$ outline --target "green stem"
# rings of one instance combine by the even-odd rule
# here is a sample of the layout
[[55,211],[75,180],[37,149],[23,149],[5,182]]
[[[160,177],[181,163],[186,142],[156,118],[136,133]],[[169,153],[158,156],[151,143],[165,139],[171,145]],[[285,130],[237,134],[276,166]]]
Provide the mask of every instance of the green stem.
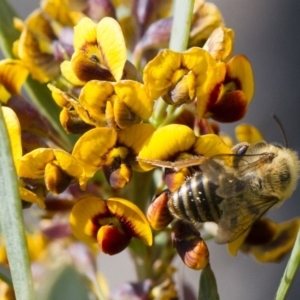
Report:
[[[194,4],[194,0],[186,0],[183,5],[182,0],[176,0],[175,3],[174,14],[171,34],[169,46],[170,49],[178,52],[182,52],[186,50],[188,43],[191,24]],[[164,102],[165,101],[161,98],[157,100],[154,117],[155,117],[154,126],[156,126],[160,122],[166,111],[168,104]]]
[[299,229],[298,233],[292,252],[289,260],[284,273],[280,282],[280,284],[275,297],[276,300],[281,300],[285,299],[289,289],[290,288],[295,276],[299,266],[300,260],[300,231]]
[[4,234],[6,249],[14,288],[16,299],[33,300],[34,296],[33,280],[30,268],[30,264],[25,235],[21,203],[19,192],[18,180],[13,160],[9,137],[7,131],[1,107],[0,107],[0,181],[0,188],[1,192],[0,203],[0,221],[2,230]]
[[170,41],[169,46],[170,49],[176,51],[181,52],[186,50],[188,43],[189,36],[192,18],[193,9],[194,5],[194,0],[188,0],[184,1],[184,6],[181,0],[176,0],[175,3],[174,16],[173,21]]

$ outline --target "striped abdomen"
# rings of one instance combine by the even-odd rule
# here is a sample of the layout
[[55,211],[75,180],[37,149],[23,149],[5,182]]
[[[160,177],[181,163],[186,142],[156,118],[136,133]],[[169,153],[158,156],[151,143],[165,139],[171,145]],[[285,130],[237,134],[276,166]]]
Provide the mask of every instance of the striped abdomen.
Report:
[[220,218],[220,211],[218,206],[222,201],[224,199],[217,195],[216,194],[217,185],[207,179],[201,172],[197,172],[194,176],[186,180],[181,186],[178,190],[171,194],[168,202],[168,206],[170,211],[173,216],[177,218],[182,220],[186,220],[192,222],[205,222],[210,221],[217,222]]

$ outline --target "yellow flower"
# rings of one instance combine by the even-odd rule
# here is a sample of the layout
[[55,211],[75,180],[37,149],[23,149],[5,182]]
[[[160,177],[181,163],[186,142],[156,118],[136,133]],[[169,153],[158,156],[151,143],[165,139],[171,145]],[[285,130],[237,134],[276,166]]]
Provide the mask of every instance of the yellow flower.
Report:
[[68,5],[65,1],[52,0],[48,0],[42,2],[42,8],[35,10],[26,20],[23,25],[19,20],[18,27],[22,29],[20,39],[15,42],[14,47],[14,54],[26,64],[33,78],[42,82],[47,82],[60,74],[60,65],[63,60],[69,58],[73,52],[72,40],[73,36],[73,29],[70,28],[83,16],[80,12],[70,12]]
[[[170,161],[175,161],[180,159],[185,159],[189,156],[196,156],[211,157],[220,154],[232,154],[231,149],[225,145],[221,138],[214,134],[209,134],[198,137],[195,135],[192,129],[184,125],[174,124],[170,124],[156,130],[145,142],[139,153],[139,158],[145,160]],[[146,170],[154,169],[154,166],[141,162],[139,162],[140,166]],[[160,147],[163,143],[164,147]]]
[[[19,159],[21,158],[22,154],[21,131],[20,123],[16,115],[13,110],[7,107],[2,107],[2,111],[7,128],[9,137],[12,150],[12,154],[14,162],[14,167],[15,165],[17,172],[19,167]],[[19,179],[19,191],[21,200],[28,201],[26,202],[34,203],[38,204],[41,208],[45,208],[45,205],[42,199],[41,199],[34,193],[28,189],[23,181]]]
[[240,239],[229,244],[228,245],[228,249],[231,254],[235,256],[239,250],[253,255],[257,261],[265,263],[266,262],[278,262],[284,258],[291,250],[295,242],[298,231],[300,227],[300,218],[298,218],[281,223],[278,224],[266,218],[261,218],[254,223],[250,230]]
[[29,73],[29,71],[27,67],[22,61],[10,59],[5,59],[0,61],[0,102],[6,104],[12,95],[20,95],[21,88],[27,77]]
[[[143,120],[147,120],[152,114],[154,103],[148,96],[143,85],[138,82],[130,80],[124,80],[113,83],[105,81],[98,81],[94,80],[87,83],[83,88],[80,94],[78,101],[87,113],[90,118],[89,123],[98,126],[105,126],[124,129],[141,122]],[[79,116],[85,117],[79,110],[78,112]]]
[[88,197],[82,199],[75,204],[70,215],[70,222],[72,231],[75,237],[90,245],[97,242],[102,252],[112,255],[119,253],[127,247],[133,236],[143,241],[146,245],[151,246],[152,244],[152,234],[151,229],[145,217],[138,207],[131,202],[127,200],[119,198],[112,198],[105,200],[95,197]]
[[144,84],[151,99],[157,99],[161,96],[167,103],[178,106],[184,103],[190,103],[196,99],[198,93],[197,89],[207,81],[207,74],[212,66],[216,64],[215,60],[211,57],[209,53],[203,49],[194,47],[182,53],[175,52],[168,49],[162,51],[151,61],[145,66],[143,73]]
[[233,122],[241,119],[245,114],[254,94],[254,81],[251,64],[245,56],[241,55],[237,55],[230,60],[227,64],[221,63],[217,64],[213,70],[208,75],[207,85],[202,87],[204,89],[198,89],[199,93],[197,95],[197,102],[198,118],[212,118],[217,121],[222,122]]
[[96,79],[99,80],[118,81],[122,78],[124,68],[126,61],[126,47],[121,28],[117,21],[112,18],[108,17],[103,18],[97,25],[90,19],[86,17],[81,20],[74,28],[74,48],[75,52],[72,56],[71,61],[64,61],[61,68],[63,74],[73,85],[83,85],[90,80]]
[[82,189],[85,188],[87,181],[83,167],[80,164],[75,158],[63,150],[47,148],[38,148],[28,153],[21,158],[18,165],[18,175],[23,178],[39,179],[44,178],[45,184],[48,190],[55,194],[63,192],[74,179],[79,183]]
[[116,82],[94,80],[90,80],[82,89],[78,98],[60,90],[52,85],[48,85],[57,104],[63,108],[60,116],[60,120],[63,126],[68,132],[77,133],[82,133],[94,127],[108,127],[118,129],[124,129],[148,119],[152,114],[154,103],[148,96],[144,87],[141,83],[131,80],[123,80]]
[[131,168],[140,172],[141,170],[135,158],[146,140],[154,131],[154,127],[149,124],[140,123],[132,126],[127,129],[117,131],[109,128],[96,128],[89,131],[82,135],[75,145],[72,154],[75,159],[84,167],[87,178],[91,178],[98,169],[103,169],[109,183],[116,188],[121,188],[130,181],[131,175]]

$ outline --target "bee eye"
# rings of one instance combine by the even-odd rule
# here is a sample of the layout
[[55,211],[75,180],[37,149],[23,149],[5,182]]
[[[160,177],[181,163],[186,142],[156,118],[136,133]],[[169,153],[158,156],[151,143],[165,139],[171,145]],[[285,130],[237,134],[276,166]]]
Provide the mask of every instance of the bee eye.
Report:
[[244,155],[249,147],[248,145],[244,145],[242,146],[237,150],[236,155],[240,156]]

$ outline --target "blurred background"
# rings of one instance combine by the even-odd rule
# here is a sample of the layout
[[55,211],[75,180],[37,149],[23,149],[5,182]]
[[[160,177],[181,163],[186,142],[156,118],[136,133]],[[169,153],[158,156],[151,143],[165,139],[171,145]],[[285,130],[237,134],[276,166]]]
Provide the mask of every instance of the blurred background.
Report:
[[[255,0],[249,1],[233,0],[219,1],[212,1],[218,6],[222,13],[227,27],[233,28],[235,32],[235,54],[242,53],[250,59],[254,70],[255,80],[255,94],[254,99],[245,118],[239,122],[225,126],[221,125],[221,130],[233,135],[235,126],[240,123],[248,122],[258,127],[262,132],[266,141],[284,143],[280,129],[271,116],[273,112],[280,118],[288,137],[290,147],[300,152],[299,124],[300,120],[300,1],[294,0]],[[252,257],[239,253],[235,259],[227,254],[227,246],[217,245],[212,241],[208,243],[210,251],[210,261],[216,277],[221,300],[250,300],[273,299],[281,277],[284,271],[288,258],[277,264],[258,264]],[[131,264],[129,254],[125,252],[112,257],[105,255],[100,256],[100,269],[105,275],[112,290],[123,282],[135,279],[134,270]],[[278,222],[284,221],[300,215],[300,187],[295,194],[281,207],[268,213],[268,217]],[[178,268],[177,279],[187,281],[196,291],[198,284],[199,272],[189,270],[181,261],[177,259],[176,264]],[[23,19],[32,11],[39,6],[39,0],[9,0]],[[298,273],[287,299],[299,299],[300,291],[300,273]]]

